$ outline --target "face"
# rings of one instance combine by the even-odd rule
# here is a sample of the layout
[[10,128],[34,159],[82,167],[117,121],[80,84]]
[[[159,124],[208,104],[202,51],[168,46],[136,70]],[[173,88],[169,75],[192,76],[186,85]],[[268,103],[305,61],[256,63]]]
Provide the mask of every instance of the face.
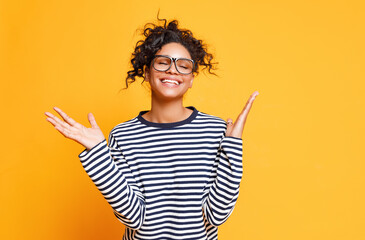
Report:
[[[151,89],[152,93],[152,97],[156,97],[160,99],[170,100],[177,99],[181,99],[188,89],[192,87],[194,77],[193,72],[187,75],[179,73],[176,69],[174,62],[171,67],[166,71],[163,72],[155,70],[151,65],[146,71],[146,76],[145,81],[149,82]],[[168,43],[161,48],[155,55],[166,55],[175,58],[187,58],[192,59],[188,51],[185,47],[178,43]],[[173,82],[167,80],[172,80]]]

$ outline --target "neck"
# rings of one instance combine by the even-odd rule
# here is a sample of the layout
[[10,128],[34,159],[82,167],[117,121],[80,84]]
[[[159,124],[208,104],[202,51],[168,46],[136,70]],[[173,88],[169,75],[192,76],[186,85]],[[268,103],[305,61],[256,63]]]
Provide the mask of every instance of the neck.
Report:
[[151,101],[151,110],[147,113],[142,116],[148,121],[158,123],[165,123],[178,122],[186,119],[191,115],[192,111],[191,109],[188,109],[183,106],[183,102],[181,97],[181,99],[175,99],[167,102],[165,98],[163,101],[157,98],[152,96]]

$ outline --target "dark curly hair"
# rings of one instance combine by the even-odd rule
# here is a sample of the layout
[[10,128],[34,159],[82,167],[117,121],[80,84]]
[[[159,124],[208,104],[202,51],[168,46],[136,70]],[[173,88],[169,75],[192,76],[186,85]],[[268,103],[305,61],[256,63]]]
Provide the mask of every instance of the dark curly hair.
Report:
[[137,42],[134,52],[132,54],[131,64],[133,69],[127,72],[126,83],[126,89],[128,88],[128,84],[134,83],[136,77],[142,77],[144,83],[145,77],[145,68],[149,69],[151,63],[156,52],[162,48],[165,44],[173,42],[180,43],[187,49],[195,63],[193,70],[193,73],[199,74],[199,67],[203,66],[202,70],[206,69],[210,74],[217,75],[211,71],[216,69],[215,66],[217,63],[212,62],[213,58],[213,55],[207,52],[207,46],[200,40],[193,37],[193,33],[189,30],[185,29],[178,29],[178,20],[173,20],[168,23],[166,19],[161,19],[157,16],[158,21],[162,21],[164,22],[163,26],[156,25],[152,23],[148,23],[144,26],[143,35],[145,39]]

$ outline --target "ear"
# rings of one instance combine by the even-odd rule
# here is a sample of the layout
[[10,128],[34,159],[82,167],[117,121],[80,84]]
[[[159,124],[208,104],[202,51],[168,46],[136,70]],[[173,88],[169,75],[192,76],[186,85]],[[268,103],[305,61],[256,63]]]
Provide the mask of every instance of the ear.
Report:
[[147,68],[146,66],[144,71],[145,73],[145,77],[144,81],[147,82],[149,82],[150,74],[148,66]]

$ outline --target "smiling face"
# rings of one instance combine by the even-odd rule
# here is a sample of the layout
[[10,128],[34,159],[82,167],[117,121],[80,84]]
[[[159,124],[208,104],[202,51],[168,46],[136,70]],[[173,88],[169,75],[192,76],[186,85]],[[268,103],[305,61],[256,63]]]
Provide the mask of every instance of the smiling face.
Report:
[[[187,91],[192,85],[194,77],[193,73],[186,75],[179,73],[176,69],[175,64],[171,64],[173,65],[168,70],[163,72],[155,70],[151,65],[146,71],[146,76],[145,81],[149,82],[151,89],[152,93],[152,97],[156,97],[160,99],[170,100],[175,99],[181,99]],[[190,53],[188,51],[185,47],[178,43],[173,42],[164,45],[155,55],[165,55],[169,56],[173,58],[186,58],[191,59]]]

